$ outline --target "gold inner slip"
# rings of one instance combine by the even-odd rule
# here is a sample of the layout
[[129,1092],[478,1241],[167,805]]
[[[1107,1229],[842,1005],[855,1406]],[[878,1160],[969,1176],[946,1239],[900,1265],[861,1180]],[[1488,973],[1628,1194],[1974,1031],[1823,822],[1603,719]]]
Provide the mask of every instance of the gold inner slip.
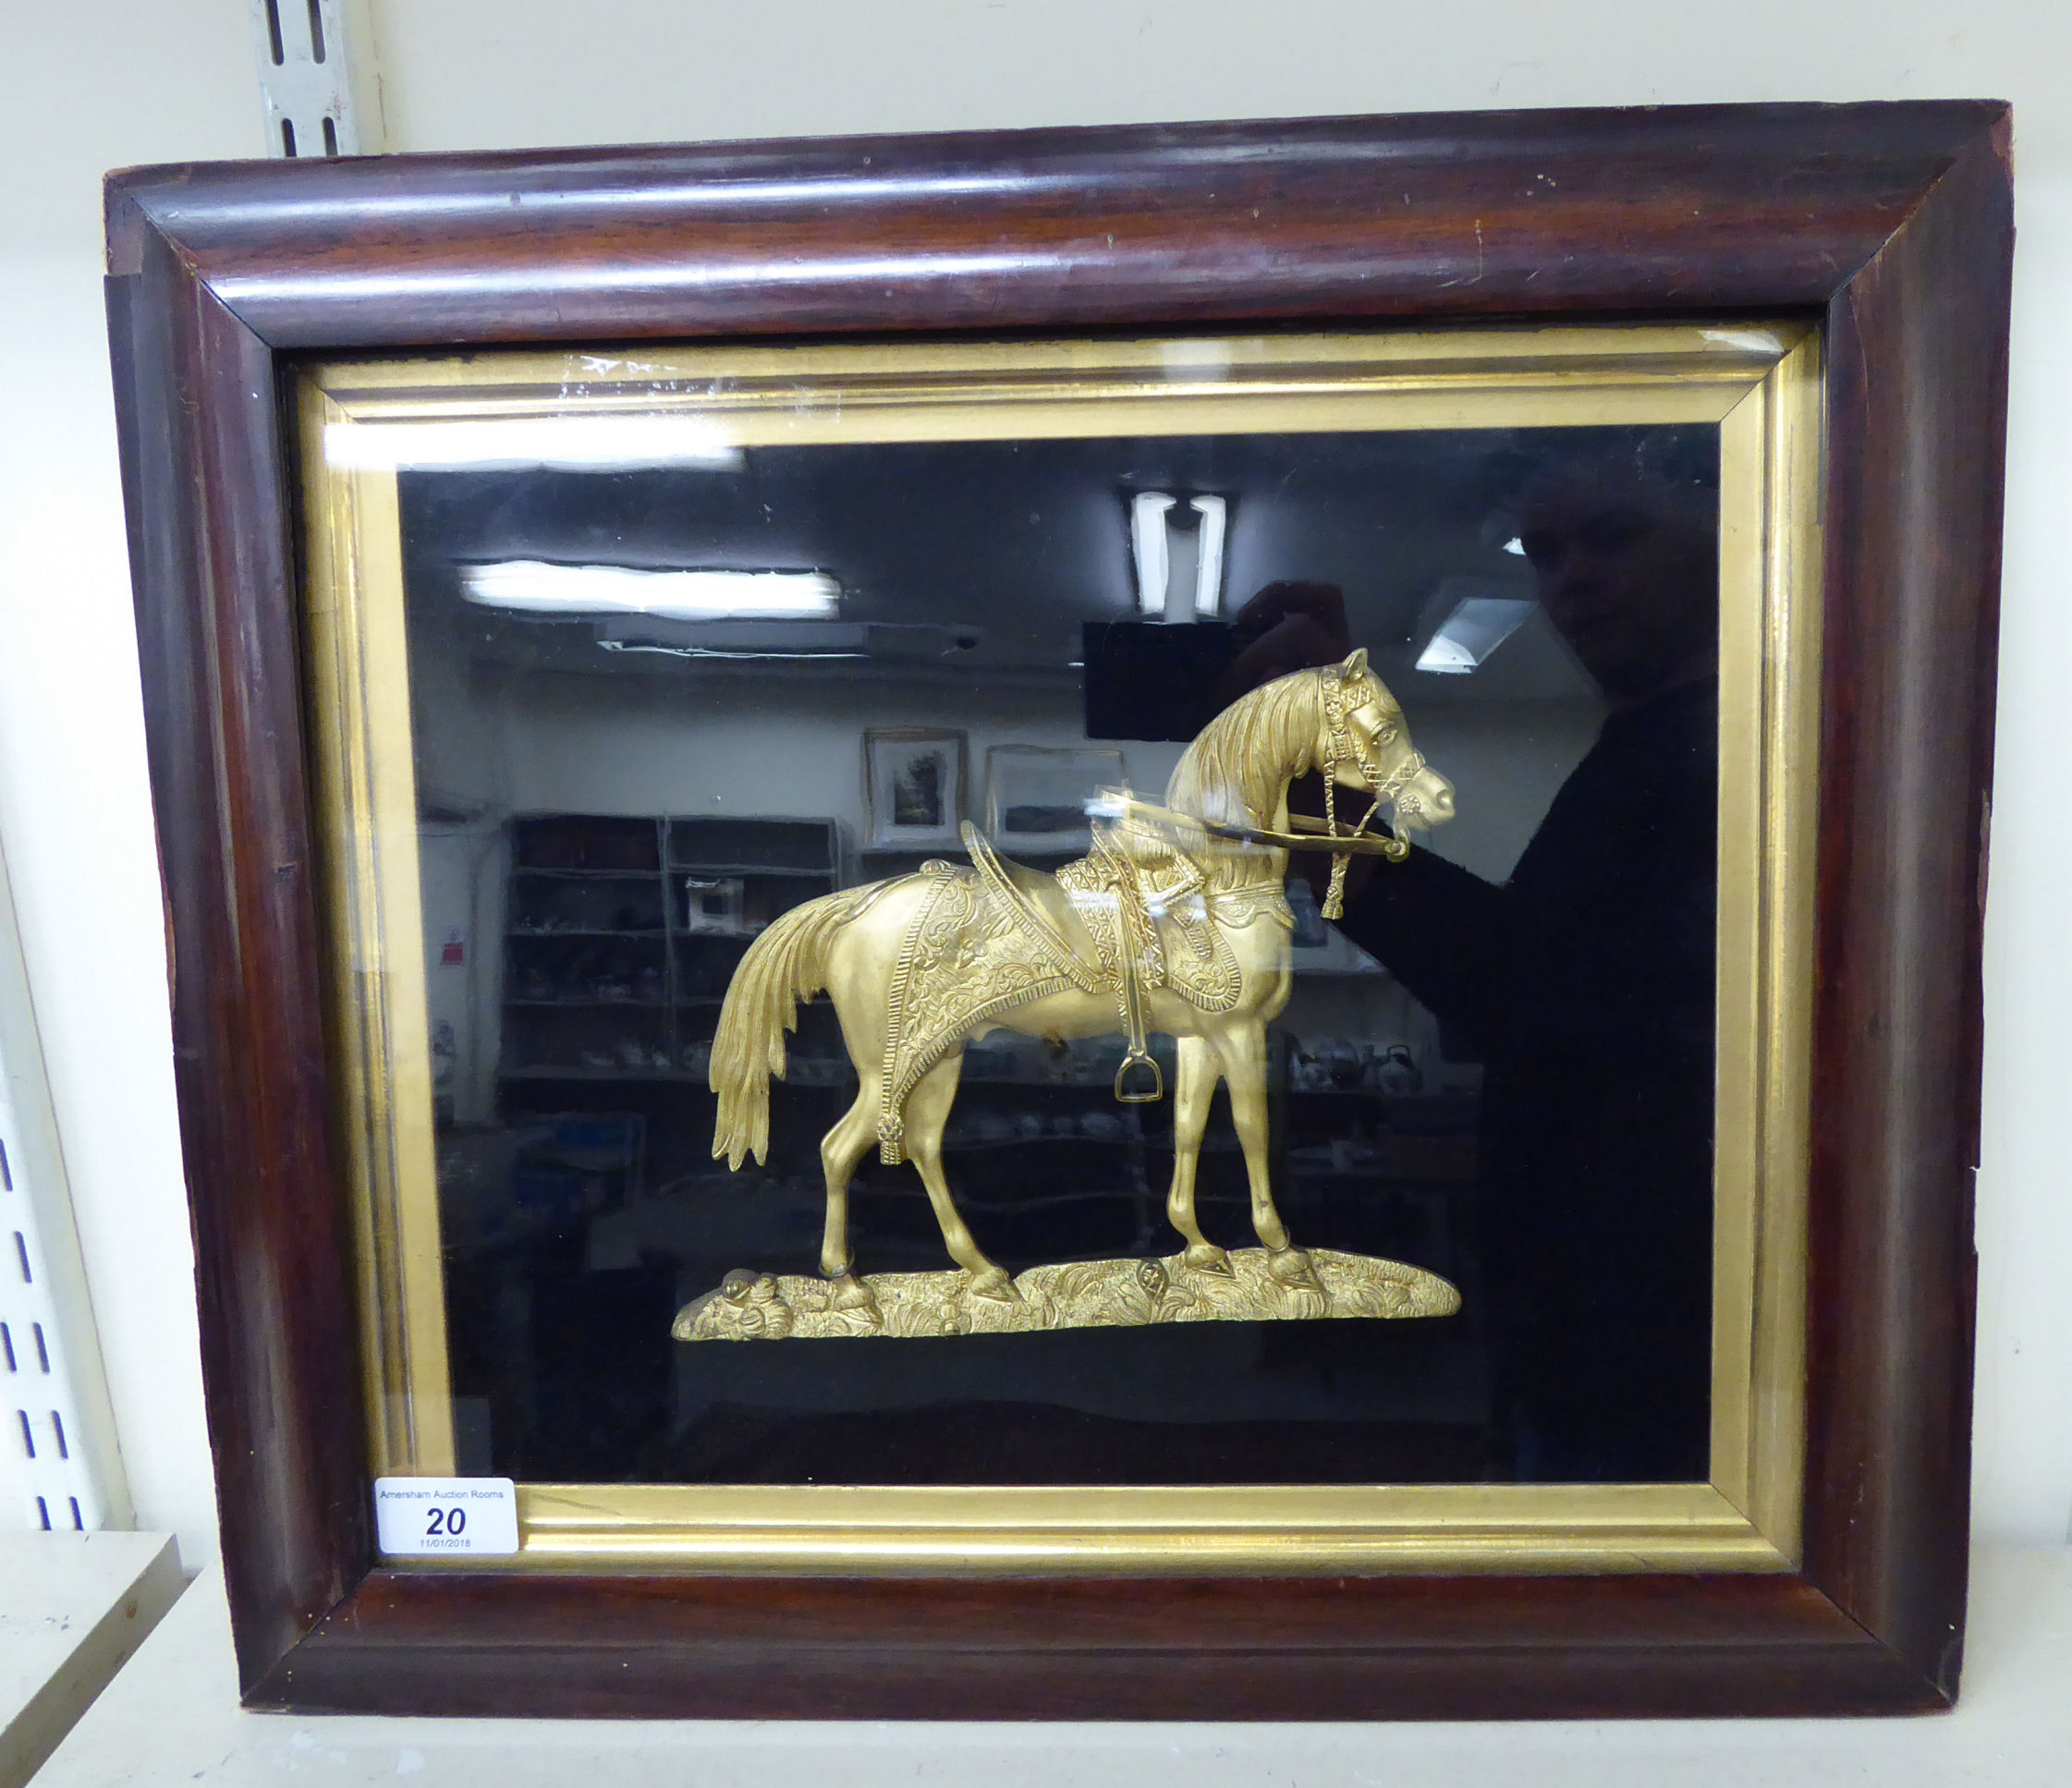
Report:
[[473,423],[627,424],[707,434],[715,445],[1702,422],[1721,427],[1719,930],[1712,1480],[1708,1485],[1030,1488],[520,1486],[521,1567],[709,1571],[1149,1573],[1778,1570],[1796,1563],[1803,1465],[1805,1206],[1819,643],[1820,339],[1810,326],[1510,329],[1176,341],[633,348],[581,354],[497,353],[311,367],[299,380],[311,723],[326,881],[333,1022],[364,1316],[363,1360],[375,1473],[447,1475],[454,1462],[434,1161],[396,471],[430,431]]

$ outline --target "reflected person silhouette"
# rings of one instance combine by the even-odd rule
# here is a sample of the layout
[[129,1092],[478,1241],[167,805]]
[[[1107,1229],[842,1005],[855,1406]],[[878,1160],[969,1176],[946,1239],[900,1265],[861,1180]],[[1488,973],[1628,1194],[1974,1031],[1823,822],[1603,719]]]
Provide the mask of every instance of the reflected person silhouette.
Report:
[[[1480,1173],[1487,1320],[1493,1335],[1504,1476],[1550,1481],[1697,1480],[1708,1478],[1717,777],[1717,497],[1706,479],[1676,476],[1634,455],[1581,452],[1542,466],[1522,493],[1520,536],[1547,615],[1610,705],[1596,742],[1562,787],[1505,883],[1495,885],[1422,848],[1356,879],[1340,929],[1383,963],[1484,1062]],[[1261,593],[1257,647],[1273,656],[1345,622],[1337,592],[1285,584]]]

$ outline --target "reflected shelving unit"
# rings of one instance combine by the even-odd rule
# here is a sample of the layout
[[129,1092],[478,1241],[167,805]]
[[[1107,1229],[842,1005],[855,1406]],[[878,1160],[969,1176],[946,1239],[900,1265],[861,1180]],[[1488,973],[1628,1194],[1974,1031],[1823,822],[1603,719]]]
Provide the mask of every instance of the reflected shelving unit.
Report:
[[732,969],[753,937],[787,908],[835,889],[838,879],[838,840],[833,821],[649,817],[558,813],[519,816],[511,821],[500,1081],[704,1081],[705,1057]]

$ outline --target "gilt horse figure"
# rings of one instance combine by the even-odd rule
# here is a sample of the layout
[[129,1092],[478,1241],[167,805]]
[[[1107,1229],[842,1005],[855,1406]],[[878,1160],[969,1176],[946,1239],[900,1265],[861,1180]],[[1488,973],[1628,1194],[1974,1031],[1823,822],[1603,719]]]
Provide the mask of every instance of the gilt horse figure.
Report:
[[[822,1140],[827,1213],[820,1264],[837,1307],[870,1308],[872,1294],[851,1270],[847,1206],[852,1171],[873,1141],[888,1162],[911,1157],[971,1295],[1012,1301],[1014,1283],[977,1246],[943,1174],[942,1139],[968,1042],[996,1028],[1053,1040],[1127,1033],[1130,1046],[1116,1096],[1140,1101],[1162,1094],[1142,1041],[1148,1030],[1176,1039],[1174,1170],[1166,1208],[1191,1269],[1227,1273],[1227,1256],[1203,1235],[1194,1212],[1197,1163],[1215,1083],[1225,1080],[1248,1172],[1252,1222],[1274,1279],[1291,1286],[1315,1283],[1308,1256],[1293,1245],[1275,1208],[1269,1174],[1266,1028],[1291,993],[1290,914],[1283,892],[1289,845],[1335,852],[1328,917],[1335,917],[1348,852],[1403,855],[1405,828],[1451,818],[1453,789],[1411,746],[1400,708],[1358,651],[1342,663],[1285,675],[1238,699],[1208,724],[1182,755],[1160,808],[1111,790],[1094,809],[1094,852],[1051,876],[1000,862],[969,826],[971,866],[932,861],[919,872],[813,900],[788,911],[760,934],[734,973],[716,1031],[709,1075],[718,1101],[713,1153],[735,1168],[768,1149],[769,1076],[785,1074],[785,1033],[796,1024],[796,1001],[827,991],[860,1082],[857,1100]],[[1290,821],[1287,791],[1293,779],[1321,768],[1328,793],[1325,822]],[[1336,802],[1346,789],[1370,797],[1365,819],[1341,823]],[[1390,832],[1368,833],[1385,803]]]

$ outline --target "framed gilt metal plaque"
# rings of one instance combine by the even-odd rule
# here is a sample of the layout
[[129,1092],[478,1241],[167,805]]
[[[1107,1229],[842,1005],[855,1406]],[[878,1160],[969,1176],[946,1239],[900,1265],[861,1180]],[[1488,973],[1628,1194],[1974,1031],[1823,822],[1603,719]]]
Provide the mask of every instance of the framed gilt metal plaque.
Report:
[[[232,1612],[254,1705],[426,1711],[1288,1717],[1902,1710],[1947,1704],[1960,1632],[1978,972],[2007,244],[2002,110],[1961,104],[1427,119],[152,171],[111,182],[112,293]],[[516,1550],[476,1551],[440,1486],[516,1482]],[[437,1540],[376,1550],[374,1479],[419,1480]]]

